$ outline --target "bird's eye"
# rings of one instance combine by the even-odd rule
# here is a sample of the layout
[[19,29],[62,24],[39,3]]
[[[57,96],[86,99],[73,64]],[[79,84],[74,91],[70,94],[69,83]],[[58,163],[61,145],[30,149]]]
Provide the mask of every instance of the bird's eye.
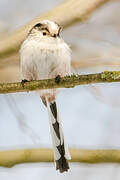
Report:
[[48,34],[45,32],[43,32],[43,35],[46,36]]

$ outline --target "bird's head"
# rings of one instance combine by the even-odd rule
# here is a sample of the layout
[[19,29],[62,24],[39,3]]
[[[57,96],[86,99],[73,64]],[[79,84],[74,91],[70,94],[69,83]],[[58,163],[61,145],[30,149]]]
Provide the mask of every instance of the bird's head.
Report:
[[44,20],[39,23],[33,26],[34,27],[30,30],[29,35],[36,35],[40,37],[50,37],[55,38],[59,37],[61,29],[60,24],[59,26],[56,22],[48,20]]

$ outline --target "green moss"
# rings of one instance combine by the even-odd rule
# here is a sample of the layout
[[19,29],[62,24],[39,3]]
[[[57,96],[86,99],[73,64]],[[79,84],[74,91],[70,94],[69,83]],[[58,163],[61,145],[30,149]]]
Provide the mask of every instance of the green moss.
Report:
[[103,79],[107,81],[112,81],[120,79],[120,71],[103,71],[105,72],[101,73],[101,79]]

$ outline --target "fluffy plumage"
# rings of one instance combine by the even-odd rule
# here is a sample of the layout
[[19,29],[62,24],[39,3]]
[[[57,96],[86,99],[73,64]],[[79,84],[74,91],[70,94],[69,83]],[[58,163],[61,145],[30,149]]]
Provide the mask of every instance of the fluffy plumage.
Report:
[[[61,27],[56,23],[52,21],[46,20],[44,20],[34,26],[30,31],[26,39],[23,43],[20,50],[21,64],[21,69],[22,79],[31,80],[36,80],[54,78],[59,75],[62,77],[68,75],[70,75],[71,71],[70,63],[71,59],[71,54],[70,50],[68,46],[60,36]],[[49,115],[51,131],[53,143],[54,155],[56,163],[56,169],[59,169],[61,173],[62,172],[67,171],[69,167],[66,158],[69,159],[70,157],[67,148],[65,144],[64,138],[60,121],[56,104],[56,97],[57,89],[50,89],[48,90],[40,90],[39,93],[45,105],[47,106]]]

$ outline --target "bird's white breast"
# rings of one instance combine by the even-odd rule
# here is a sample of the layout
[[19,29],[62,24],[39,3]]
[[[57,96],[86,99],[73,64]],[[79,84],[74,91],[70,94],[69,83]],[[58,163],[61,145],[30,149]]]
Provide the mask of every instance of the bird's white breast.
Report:
[[20,54],[21,58],[21,62],[22,78],[30,80],[35,79],[44,79],[56,77],[59,73],[59,75],[64,76],[71,73],[70,66],[71,54],[70,50],[68,46],[64,41],[59,38],[60,39],[53,39],[51,42],[51,39],[48,39],[48,41],[41,41],[34,39],[29,39],[29,38],[25,40],[21,47]]

